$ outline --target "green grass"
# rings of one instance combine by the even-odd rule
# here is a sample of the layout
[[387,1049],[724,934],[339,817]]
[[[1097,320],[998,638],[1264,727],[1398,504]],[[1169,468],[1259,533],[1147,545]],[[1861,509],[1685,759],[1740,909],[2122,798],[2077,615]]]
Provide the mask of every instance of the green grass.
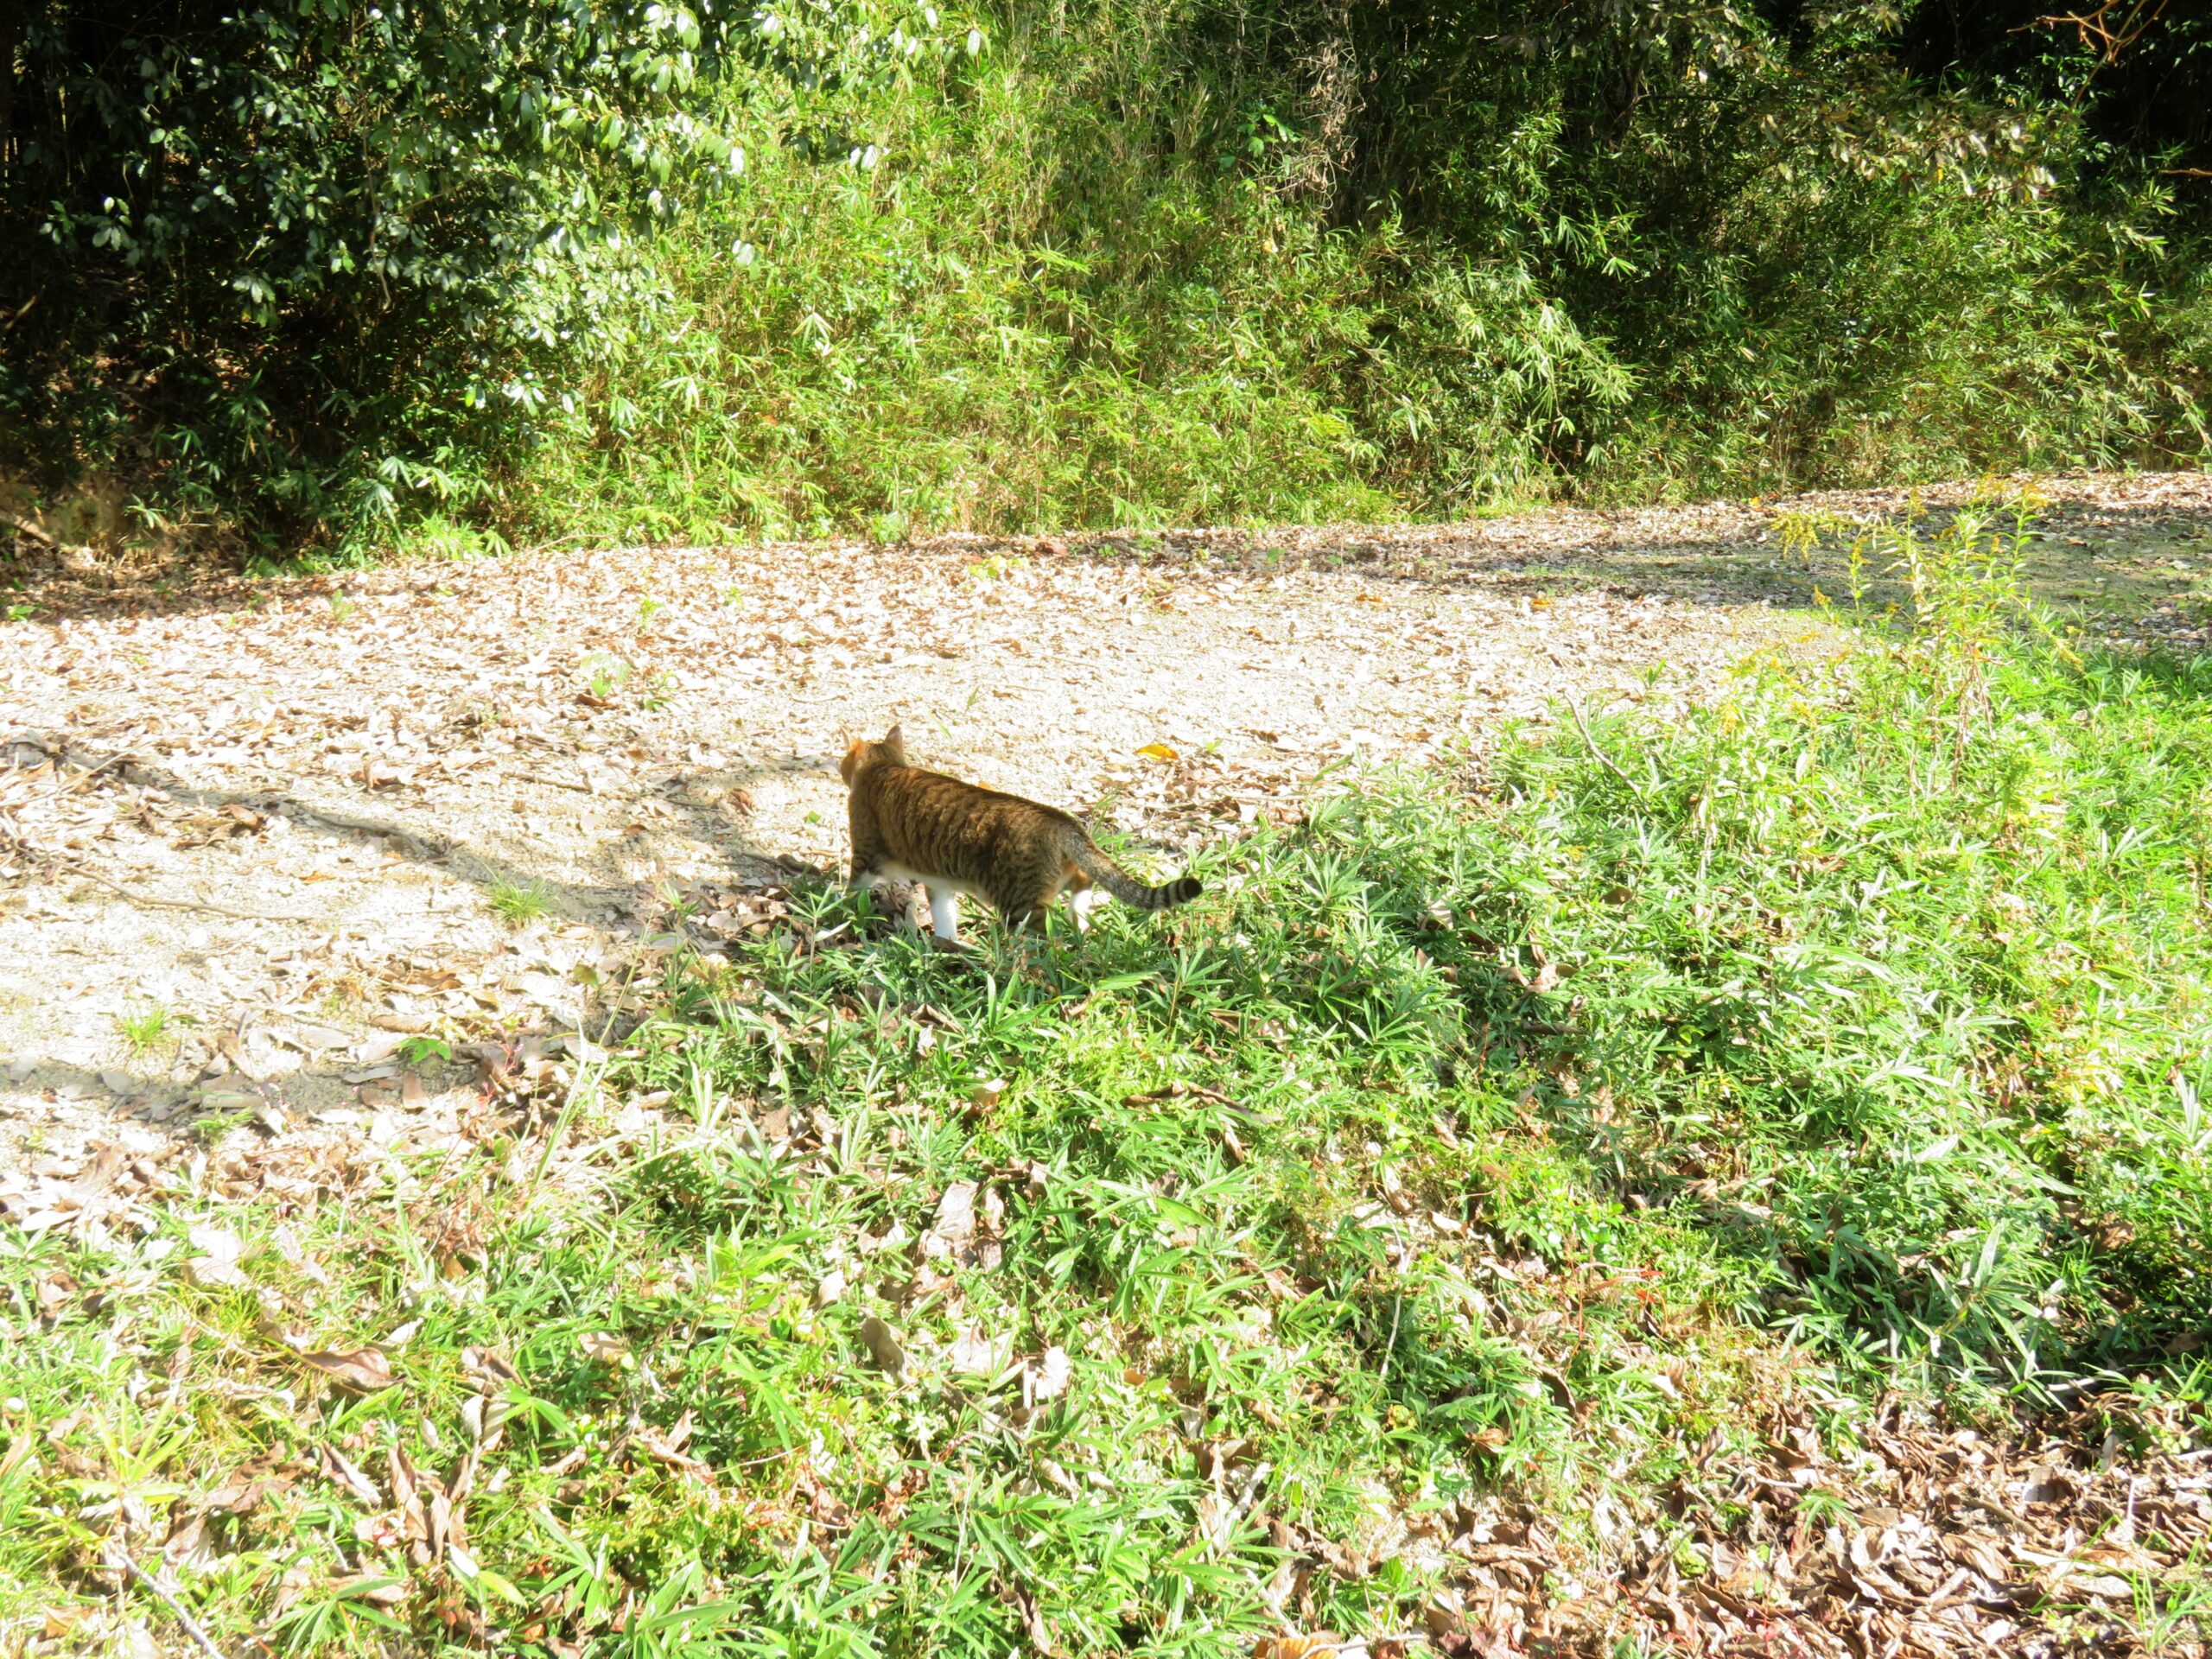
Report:
[[[1423,1520],[1503,1497],[1537,1506],[1565,1568],[1592,1547],[1593,1508],[1614,1508],[1694,1576],[1695,1529],[1663,1500],[1688,1471],[1752,1459],[1772,1401],[1809,1398],[1837,1443],[1883,1393],[1990,1418],[2119,1382],[2205,1417],[2212,1205],[2202,870],[2212,833],[2212,665],[2093,658],[1989,626],[2011,613],[2010,540],[1973,525],[1891,547],[1923,580],[1916,630],[1867,635],[1815,661],[1754,660],[1716,707],[1671,720],[1635,709],[1507,743],[1485,784],[1366,773],[1325,779],[1305,821],[1201,850],[1202,900],[1160,918],[1109,909],[1088,935],[933,952],[835,890],[799,894],[792,932],[671,963],[655,1016],[531,1118],[480,1122],[476,1150],[397,1156],[327,1202],[220,1199],[204,1165],[177,1165],[143,1236],[6,1237],[1,1379],[16,1453],[0,1459],[0,1620],[94,1602],[109,1539],[150,1554],[195,1497],[261,1473],[271,1487],[205,1524],[217,1549],[181,1581],[211,1632],[296,1650],[476,1643],[513,1653],[1005,1654],[1041,1629],[1062,1653],[1223,1654],[1282,1624],[1374,1634],[1414,1628],[1447,1560],[1421,1542]],[[408,1467],[460,1487],[458,1553],[413,1550],[392,1488]],[[1278,1528],[1377,1564],[1315,1577],[1283,1611]],[[183,1272],[215,1225],[235,1231],[243,1285]],[[2145,1635],[2199,1618],[2181,1593],[2137,1610]]]
[[135,1014],[118,1016],[116,1022],[118,1031],[124,1039],[133,1058],[141,1058],[156,1051],[164,1041],[172,1039],[177,1020],[167,1008],[156,1007]]
[[519,926],[546,915],[551,907],[551,899],[542,883],[533,880],[517,880],[501,878],[494,880],[486,887],[486,902],[495,913],[511,925]]

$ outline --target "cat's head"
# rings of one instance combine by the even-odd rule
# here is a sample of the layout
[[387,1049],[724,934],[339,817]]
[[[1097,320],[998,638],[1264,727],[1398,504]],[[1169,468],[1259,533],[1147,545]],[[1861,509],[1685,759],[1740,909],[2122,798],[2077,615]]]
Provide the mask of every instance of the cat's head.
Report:
[[879,763],[903,766],[907,764],[899,726],[894,725],[881,741],[873,742],[856,738],[851,741],[838,767],[842,777],[849,789],[863,768]]

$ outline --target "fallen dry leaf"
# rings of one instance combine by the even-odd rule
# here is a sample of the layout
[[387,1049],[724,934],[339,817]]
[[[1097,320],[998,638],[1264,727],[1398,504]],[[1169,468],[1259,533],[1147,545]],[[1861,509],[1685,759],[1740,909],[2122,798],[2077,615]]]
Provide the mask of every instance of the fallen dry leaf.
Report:
[[979,1326],[969,1326],[957,1337],[949,1352],[949,1359],[956,1373],[986,1378],[995,1378],[1006,1370],[1011,1357],[1012,1339],[1006,1337],[987,1338]]
[[380,1350],[370,1346],[353,1351],[318,1351],[301,1355],[305,1363],[343,1387],[365,1393],[373,1393],[391,1386],[394,1380],[387,1357]]
[[210,1224],[191,1227],[187,1233],[189,1243],[202,1253],[184,1262],[182,1270],[188,1281],[199,1287],[251,1288],[251,1282],[237,1264],[243,1251],[243,1242],[229,1229]]
[[920,1243],[925,1259],[938,1259],[957,1256],[972,1242],[976,1229],[974,1205],[978,1185],[973,1181],[960,1181],[951,1184],[941,1197],[931,1226]]
[[1032,1389],[1034,1398],[1040,1400],[1052,1400],[1065,1392],[1072,1378],[1071,1361],[1064,1348],[1055,1345],[1049,1348],[1031,1367]]
[[878,1317],[870,1315],[862,1321],[859,1333],[876,1368],[895,1374],[903,1370],[906,1361],[905,1351],[888,1325]]
[[604,1332],[590,1332],[580,1337],[579,1343],[587,1357],[603,1364],[626,1366],[631,1363],[632,1350],[628,1341],[618,1336]]
[[372,1510],[381,1506],[381,1495],[362,1471],[334,1446],[326,1444],[319,1449],[318,1457],[323,1472]]

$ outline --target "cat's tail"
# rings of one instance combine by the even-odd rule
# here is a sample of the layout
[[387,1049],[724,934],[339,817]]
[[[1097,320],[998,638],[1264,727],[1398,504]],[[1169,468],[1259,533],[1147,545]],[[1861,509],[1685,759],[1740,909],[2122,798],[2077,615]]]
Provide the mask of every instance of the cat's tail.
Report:
[[1200,895],[1202,883],[1187,874],[1158,886],[1147,885],[1132,878],[1086,837],[1071,849],[1071,861],[1103,888],[1122,902],[1143,910],[1161,910],[1188,902]]

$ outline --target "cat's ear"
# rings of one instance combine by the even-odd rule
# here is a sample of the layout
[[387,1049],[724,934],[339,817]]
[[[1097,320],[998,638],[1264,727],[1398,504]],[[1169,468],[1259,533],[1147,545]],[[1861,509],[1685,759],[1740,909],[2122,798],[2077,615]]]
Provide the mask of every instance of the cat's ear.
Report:
[[894,724],[883,739],[880,746],[899,764],[904,765],[906,761],[901,728],[899,724]]
[[869,746],[861,739],[855,738],[849,743],[839,764],[839,771],[842,778],[849,789],[866,757]]

